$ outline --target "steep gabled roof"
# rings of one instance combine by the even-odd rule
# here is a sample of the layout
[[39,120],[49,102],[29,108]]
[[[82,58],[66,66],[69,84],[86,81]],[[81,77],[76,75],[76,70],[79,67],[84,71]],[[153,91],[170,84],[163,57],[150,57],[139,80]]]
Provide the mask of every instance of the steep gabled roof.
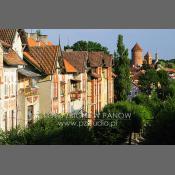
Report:
[[112,62],[113,58],[112,60],[112,55],[110,55],[104,54],[103,58],[104,62],[104,66],[107,67],[112,67]]
[[36,46],[49,46],[53,45],[51,41],[49,41],[46,43],[45,43],[41,41],[36,41],[32,38],[30,37],[26,40],[28,41],[28,45],[31,47]]
[[148,58],[153,56],[151,54],[150,52],[149,52],[147,52],[144,57]]
[[64,62],[64,66],[67,73],[76,73],[77,72],[76,68],[72,65],[65,59],[63,60]]
[[13,41],[14,41],[15,35],[17,31],[16,29],[0,29],[0,39],[10,45],[12,45]]
[[4,53],[4,62],[8,65],[14,66],[19,65],[25,65],[25,63],[18,55],[14,50],[10,49],[9,50],[7,53]]
[[71,51],[67,52],[63,52],[63,59],[67,61],[79,72],[84,72],[87,66],[87,60],[89,64],[88,66],[93,67],[112,67],[112,56],[108,55],[103,52],[95,52],[77,51]]
[[60,54],[59,55],[60,50],[60,46],[48,46],[42,47],[37,46],[33,47],[29,47],[29,51],[24,53],[24,55],[28,61],[34,65],[34,66],[47,75],[49,75],[54,74],[54,73],[56,69],[58,59]]
[[132,49],[132,53],[134,51],[142,51],[143,50],[139,44],[137,42]]
[[0,40],[1,40],[8,44],[12,46],[16,33],[17,32],[18,32],[21,38],[22,44],[26,44],[27,46],[27,37],[25,31],[22,29],[2,29],[1,27],[0,32]]
[[89,60],[90,67],[101,67],[103,64],[103,59],[104,53],[102,52],[89,52],[88,57],[88,62]]
[[112,67],[112,56],[104,53],[105,52],[89,52],[88,58],[90,65],[90,67]]
[[63,52],[63,59],[67,60],[77,71],[81,73],[85,72],[86,66],[87,52],[85,51],[74,51],[70,52]]
[[6,48],[10,48],[11,46],[11,45],[7,43],[2,40],[0,40],[1,45]]

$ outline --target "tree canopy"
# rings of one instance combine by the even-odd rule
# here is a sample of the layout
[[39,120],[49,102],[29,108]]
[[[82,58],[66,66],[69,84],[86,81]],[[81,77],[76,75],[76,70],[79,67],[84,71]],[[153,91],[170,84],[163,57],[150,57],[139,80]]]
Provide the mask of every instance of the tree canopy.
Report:
[[109,54],[109,52],[108,48],[101,45],[100,43],[92,41],[86,41],[80,40],[82,41],[78,41],[71,46],[68,45],[64,47],[64,50],[69,49],[73,49],[75,51],[91,51],[89,52],[94,51],[102,51],[107,54]]
[[117,50],[118,51],[114,53],[114,72],[117,76],[114,81],[114,85],[115,101],[120,100],[118,101],[126,100],[128,97],[129,92],[130,94],[131,86],[130,69],[130,61],[128,57],[128,49],[125,48],[123,41],[123,37],[124,36],[120,35],[118,37]]
[[[144,126],[152,117],[152,115],[150,111],[145,107],[141,105],[138,105],[134,103],[130,102],[117,102],[117,103],[106,105],[98,118],[96,118],[94,129],[94,135],[96,139],[97,144],[122,144],[126,142],[128,139],[128,143],[131,144],[131,139],[132,133],[139,133]],[[98,125],[99,121],[102,123],[107,123],[107,125],[101,126]],[[122,117],[122,118],[118,115],[119,113]]]

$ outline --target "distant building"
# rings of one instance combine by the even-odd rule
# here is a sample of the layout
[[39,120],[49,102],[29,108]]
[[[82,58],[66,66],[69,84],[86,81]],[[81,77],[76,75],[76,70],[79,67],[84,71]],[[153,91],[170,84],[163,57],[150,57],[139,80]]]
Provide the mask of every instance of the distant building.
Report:
[[150,52],[147,52],[144,57],[144,64],[152,65],[152,57]]
[[142,66],[143,62],[143,58],[142,54],[144,54],[142,52],[143,50],[139,44],[137,42],[132,49],[131,52],[132,50],[132,66]]

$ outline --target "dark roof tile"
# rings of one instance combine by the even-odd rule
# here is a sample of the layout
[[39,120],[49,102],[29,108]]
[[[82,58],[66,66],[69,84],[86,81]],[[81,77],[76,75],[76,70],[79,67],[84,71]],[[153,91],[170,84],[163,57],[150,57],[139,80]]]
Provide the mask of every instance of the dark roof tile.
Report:
[[31,47],[29,48],[29,52],[25,52],[24,55],[27,59],[30,62],[35,66],[41,71],[48,75],[53,74],[55,72],[56,68],[57,61],[59,57],[60,47],[58,46],[47,46],[43,47],[35,46],[36,47]]

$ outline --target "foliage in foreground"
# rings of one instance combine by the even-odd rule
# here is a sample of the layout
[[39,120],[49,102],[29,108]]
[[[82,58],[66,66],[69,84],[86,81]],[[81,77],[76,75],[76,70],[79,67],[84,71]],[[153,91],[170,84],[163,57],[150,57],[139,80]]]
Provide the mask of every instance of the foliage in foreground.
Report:
[[[105,106],[105,107],[98,118],[96,118],[96,122],[98,123],[100,119],[103,123],[108,121],[108,125],[101,126],[97,125],[95,125],[93,129],[94,131],[94,135],[98,144],[122,144],[126,142],[128,139],[128,143],[131,144],[131,139],[132,133],[139,133],[143,128],[145,124],[149,122],[149,121],[152,117],[151,112],[146,108],[144,106],[129,102],[120,102],[112,104]],[[117,117],[113,117],[113,114],[120,114],[122,115],[117,115]],[[112,117],[108,115],[111,113]],[[104,116],[104,114],[109,114]],[[119,116],[123,116],[122,118]]]
[[79,122],[83,122],[75,118],[67,117],[65,117],[60,115],[54,116],[48,115],[44,117],[41,117],[38,121],[28,128],[23,129],[21,128],[14,129],[12,130],[7,133],[1,132],[0,137],[0,143],[3,144],[12,144],[37,145],[52,145],[56,144],[60,145],[65,144],[69,145],[70,144],[93,144],[93,138],[92,133],[87,125],[82,125],[80,126]]
[[[76,118],[67,117],[59,115],[53,116],[51,115],[43,116],[30,127],[24,129],[20,128],[14,129],[8,132],[9,133],[0,132],[0,144],[7,144],[18,145],[22,144],[27,145],[60,145],[64,144],[69,145],[80,144],[78,145],[93,144],[125,144],[126,142],[131,143],[131,137],[132,133],[140,133],[144,128],[144,133],[142,133],[145,141],[140,144],[175,144],[175,98],[169,98],[165,101],[158,101],[156,95],[152,95],[152,97],[145,96],[144,94],[141,94],[135,98],[133,102],[120,102],[112,104],[105,106],[103,110],[100,114],[95,120],[94,127],[90,128],[89,126],[79,124],[84,121]],[[104,122],[107,122],[107,125],[104,125]],[[64,122],[64,125],[59,124]],[[114,114],[121,114],[119,115],[112,115]],[[103,123],[101,126],[99,122]]]
[[145,137],[144,135],[145,141],[142,143],[145,144],[164,145],[170,145],[175,144],[175,98],[169,98],[168,100],[163,103],[162,108],[158,109],[160,110],[155,119],[155,120],[152,121],[149,126],[148,125],[145,131]]

